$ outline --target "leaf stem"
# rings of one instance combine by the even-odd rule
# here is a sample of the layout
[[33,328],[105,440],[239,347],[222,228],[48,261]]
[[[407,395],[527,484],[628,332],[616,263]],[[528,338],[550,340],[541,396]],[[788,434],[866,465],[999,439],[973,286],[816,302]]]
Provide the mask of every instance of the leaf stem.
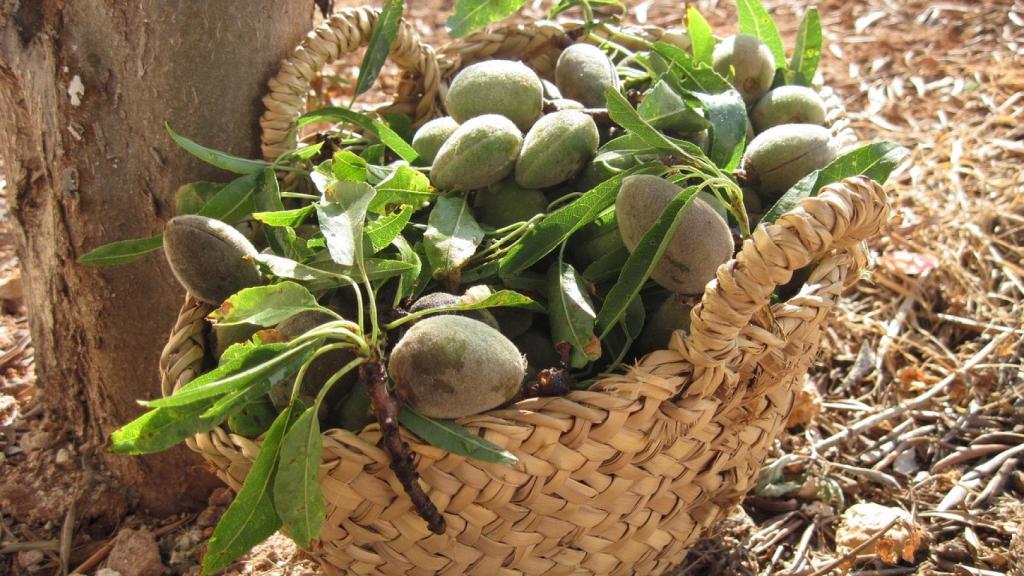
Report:
[[286,198],[293,198],[310,200],[317,201],[321,200],[320,196],[302,193],[294,192],[281,192],[281,197]]
[[302,383],[309,368],[316,359],[332,351],[349,348],[353,347],[351,343],[345,343],[343,344],[334,344],[323,346],[313,353],[300,368],[296,376],[290,398],[290,402],[294,402],[300,393]]
[[324,384],[320,391],[319,391],[315,400],[314,406],[318,409],[324,398],[336,382],[354,369],[368,361],[368,359],[363,357],[359,357],[350,362],[331,376]]

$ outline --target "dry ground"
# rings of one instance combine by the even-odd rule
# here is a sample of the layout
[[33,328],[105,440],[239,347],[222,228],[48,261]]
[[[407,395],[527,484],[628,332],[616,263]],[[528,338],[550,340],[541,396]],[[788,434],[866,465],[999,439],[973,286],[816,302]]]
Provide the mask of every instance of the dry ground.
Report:
[[[884,235],[870,245],[877,260],[875,269],[854,288],[829,327],[820,359],[808,378],[811,416],[780,441],[762,490],[746,499],[743,512],[694,549],[678,574],[816,576],[823,573],[1024,575],[1024,474],[1021,463],[1024,452],[1024,309],[1024,127],[1024,2],[1007,0],[889,1],[820,0],[827,45],[823,60],[824,79],[842,95],[861,140],[892,139],[912,148],[911,160],[897,171],[889,184],[895,215]],[[74,447],[42,435],[48,423],[32,401],[33,364],[10,234],[0,227],[0,474],[42,450],[65,465]],[[23,522],[0,512],[0,574],[53,574],[59,572],[61,522]],[[122,526],[155,529],[167,573],[192,573],[200,545],[227,498],[219,493],[199,518],[130,519]],[[921,538],[891,565],[867,548],[837,550],[836,536],[843,510],[860,501],[908,510],[911,519],[868,531],[882,543]],[[278,536],[252,553],[229,573],[291,576],[318,572],[288,541]],[[407,13],[429,42],[444,43],[442,2],[412,0]],[[90,558],[104,558],[104,546],[115,534],[68,534],[65,546],[72,567]],[[632,21],[663,25],[677,24],[680,1],[630,2]],[[768,1],[786,39],[791,40],[807,2]],[[719,34],[734,29],[732,1],[697,1]],[[527,18],[544,13],[536,3],[525,11]]]

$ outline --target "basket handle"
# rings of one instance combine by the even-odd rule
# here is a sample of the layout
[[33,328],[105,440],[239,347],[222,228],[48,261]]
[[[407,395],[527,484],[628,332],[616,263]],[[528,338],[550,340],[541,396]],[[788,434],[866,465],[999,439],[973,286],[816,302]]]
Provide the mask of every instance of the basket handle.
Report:
[[711,397],[725,383],[727,390],[733,390],[737,374],[732,368],[739,349],[738,336],[756,312],[767,305],[776,287],[789,281],[794,272],[833,250],[852,250],[860,242],[876,234],[888,218],[889,206],[882,186],[863,176],[856,176],[823,187],[817,196],[805,199],[794,209],[781,216],[775,224],[757,227],[735,258],[719,268],[715,279],[706,286],[701,302],[692,310],[690,334],[682,340],[683,354],[693,363],[693,376],[680,392],[685,397]]
[[[294,146],[294,120],[305,111],[310,85],[319,70],[349,53],[367,45],[380,14],[380,10],[368,7],[345,8],[334,14],[307,35],[288,57],[284,59],[277,74],[268,83],[269,93],[262,99],[266,109],[260,119],[262,152],[265,159],[271,161]],[[390,58],[406,72],[399,88],[398,101],[409,103],[416,124],[437,115],[440,77],[435,49],[423,43],[412,27],[403,19],[390,50]]]

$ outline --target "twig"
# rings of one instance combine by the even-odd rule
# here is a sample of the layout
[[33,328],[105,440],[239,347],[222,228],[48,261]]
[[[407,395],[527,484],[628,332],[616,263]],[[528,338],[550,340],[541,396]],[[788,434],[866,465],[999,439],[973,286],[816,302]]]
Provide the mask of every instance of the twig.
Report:
[[895,316],[888,324],[885,332],[879,344],[877,353],[875,357],[875,371],[880,374],[893,341],[898,337],[909,313],[917,301],[916,297],[912,296],[904,298]]
[[402,485],[410,499],[417,514],[427,522],[429,530],[436,534],[443,534],[446,527],[445,520],[419,484],[419,476],[414,466],[412,456],[409,452],[408,445],[401,439],[398,421],[399,407],[398,402],[387,389],[387,378],[383,368],[379,361],[372,361],[359,366],[359,377],[363,384],[367,387],[376,418],[380,426],[383,444],[390,457],[390,467]]
[[[612,126],[616,124],[611,119],[607,109],[605,108],[585,108],[575,110],[591,117],[598,126]],[[559,111],[559,109],[553,102],[544,102],[543,111],[546,114]]]
[[814,444],[814,450],[821,451],[828,449],[885,421],[922,407],[947,389],[957,378],[973,369],[992,353],[1010,334],[1004,333],[997,336],[955,371],[944,378],[927,391],[912,399],[902,404],[889,408],[862,420],[837,433]]
[[973,576],[1006,576],[1007,573],[977,568],[972,566],[966,566],[962,564],[956,564],[957,568]]
[[1024,434],[1002,431],[997,432],[992,432],[980,435],[971,441],[971,446],[986,444],[1002,444],[1015,445],[1024,443]]
[[1024,331],[1005,326],[988,323],[983,323],[967,318],[941,313],[936,313],[935,317],[944,321],[975,329],[982,332],[990,330],[1020,335],[1024,335]]
[[59,548],[59,542],[56,540],[47,540],[43,541],[37,541],[17,542],[5,543],[0,549],[0,555],[30,550],[51,551],[57,551]]
[[937,473],[957,464],[976,459],[991,453],[1000,452],[1009,448],[1009,445],[1001,444],[985,444],[981,445],[974,445],[968,448],[961,449],[946,456],[934,463],[930,470],[931,473]]
[[876,470],[869,469],[828,461],[828,465],[862,476],[876,483],[884,485],[895,490],[899,490],[901,486],[897,480],[890,475]]
[[821,576],[831,571],[842,564],[856,557],[857,554],[871,545],[903,519],[897,516],[884,527],[876,533],[841,557],[816,570],[808,576]]
[[[865,449],[860,457],[860,461],[865,464],[872,464],[879,461],[904,439],[903,434],[912,426],[917,422],[912,418],[908,418],[893,428],[893,430],[880,438],[871,445]],[[929,427],[934,429],[933,425]]]
[[807,560],[807,551],[808,551],[811,539],[816,528],[816,524],[811,523],[805,530],[800,540],[796,551],[794,555],[794,559],[788,572],[794,572],[800,570],[802,566]]
[[1008,460],[1013,459],[1019,454],[1024,453],[1024,443],[1005,451],[988,461],[976,467],[964,475],[960,480],[946,495],[935,510],[940,511],[947,511],[960,505],[966,498],[969,491],[975,489],[981,485],[981,479],[997,470]]
[[68,574],[69,562],[73,539],[76,519],[77,499],[73,499],[66,514],[60,535],[60,540],[59,555],[62,574]]
[[1001,494],[1011,473],[1016,470],[1021,461],[1017,458],[1011,458],[1002,463],[996,473],[979,495],[969,506],[973,509],[979,508],[991,498]]
[[869,343],[865,341],[861,345],[853,365],[839,387],[839,393],[847,393],[853,386],[857,384],[874,369],[875,354],[873,349]]
[[887,455],[872,466],[873,470],[879,471],[890,466],[905,452],[909,450],[914,451],[918,445],[931,443],[935,440],[931,438],[917,436],[903,441],[889,452]]

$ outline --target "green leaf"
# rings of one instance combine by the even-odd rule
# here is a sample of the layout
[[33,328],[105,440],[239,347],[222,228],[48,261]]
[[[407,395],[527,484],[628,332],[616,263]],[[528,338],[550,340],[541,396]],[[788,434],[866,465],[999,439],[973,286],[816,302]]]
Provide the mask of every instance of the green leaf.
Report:
[[461,37],[481,29],[492,23],[503,19],[516,13],[527,0],[457,0],[455,7],[455,13],[449,17],[446,24],[449,34],[456,38]]
[[602,372],[610,372],[616,370],[634,342],[640,335],[644,326],[646,313],[642,299],[639,294],[629,304],[622,318],[613,330],[602,339],[602,343],[614,360],[602,369]]
[[286,159],[302,161],[309,160],[316,156],[319,153],[326,141],[322,140],[306,146],[304,146],[286,153]]
[[620,14],[624,14],[626,9],[625,5],[619,0],[560,0],[551,10],[548,14],[547,19],[553,19],[558,15],[576,6],[582,6],[584,14],[584,22],[589,25],[593,21],[591,18],[594,8],[600,6],[611,6],[619,9]]
[[502,283],[506,288],[526,293],[541,294],[545,294],[548,286],[546,274],[529,270],[516,275],[502,279]]
[[413,207],[404,204],[400,211],[366,223],[364,233],[371,245],[372,253],[376,254],[392,243],[395,238],[399,236],[409,222],[413,212]]
[[162,233],[146,238],[118,241],[101,246],[90,251],[78,258],[77,262],[81,264],[102,267],[120,265],[133,261],[151,252],[158,250],[162,247]]
[[697,6],[690,5],[687,10],[687,17],[688,29],[694,60],[709,66],[713,65],[713,53],[715,42],[711,27],[707,21],[696,7]]
[[573,367],[580,368],[589,360],[594,360],[600,357],[601,353],[600,343],[594,331],[597,314],[584,282],[571,265],[563,263],[560,259],[551,265],[547,274],[547,295],[551,333],[553,342],[557,345],[562,342],[566,342],[573,346],[574,352]]
[[759,39],[767,45],[773,54],[777,69],[786,67],[785,57],[782,39],[774,22],[762,4],[759,0],[736,0],[740,33],[752,36]]
[[209,200],[219,191],[224,187],[224,183],[219,183],[204,181],[197,181],[182,185],[176,191],[175,195],[176,211],[176,215],[181,215],[194,214],[198,213]]
[[[406,141],[411,141],[415,131],[413,127],[412,118],[407,114],[396,112],[384,112],[382,116],[383,121]],[[373,146],[380,146],[378,143]]]
[[322,439],[317,414],[318,406],[314,405],[303,412],[285,435],[281,445],[279,462],[276,477],[273,484],[273,503],[287,533],[302,548],[309,549],[311,542],[319,537],[326,511],[320,487],[318,471],[322,455]]
[[678,225],[689,204],[696,195],[699,187],[691,186],[679,192],[663,211],[657,220],[645,234],[631,253],[620,273],[617,281],[610,290],[604,301],[596,321],[598,333],[602,338],[615,326],[652,273],[675,234]]
[[[281,197],[279,185],[273,169],[267,169],[262,172],[262,177],[255,191],[253,200],[254,210],[264,212],[279,212],[285,210]],[[294,231],[290,234],[288,230],[272,227],[265,227],[263,231],[268,244],[273,252],[283,255],[294,255],[292,250]]]
[[626,261],[629,255],[628,250],[624,247],[619,247],[613,251],[606,253],[586,267],[583,272],[583,277],[588,281],[592,283],[598,283],[603,282],[617,278],[619,273]]
[[242,324],[249,324],[264,327],[272,326],[300,312],[319,309],[316,299],[306,288],[293,282],[283,282],[271,285],[246,288],[228,298],[218,309],[212,312],[209,316],[218,326],[228,326]]
[[712,126],[712,141],[709,157],[716,165],[728,171],[734,170],[741,161],[745,145],[747,116],[746,108],[741,95],[735,89],[716,94],[709,94],[698,92],[693,93],[703,104]]
[[627,133],[609,141],[600,148],[594,162],[602,161],[611,162],[617,160],[622,156],[632,156],[655,155],[659,153],[657,149],[652,147],[637,135],[632,133]]
[[384,123],[358,112],[337,107],[325,107],[302,115],[297,120],[297,127],[301,127],[311,123],[322,122],[332,122],[337,123],[344,122],[353,124],[365,131],[376,135],[384,145],[396,153],[399,157],[408,162],[414,162],[418,157],[418,153],[394,131]]
[[259,254],[253,259],[262,267],[278,278],[293,280],[306,283],[336,281],[340,280],[338,275],[306,265],[291,259],[269,254]]
[[521,239],[501,261],[500,276],[505,279],[518,275],[548,254],[566,240],[572,233],[594,220],[603,210],[613,205],[623,178],[629,175],[641,173],[648,174],[659,174],[666,169],[659,165],[643,165],[617,174],[570,203],[547,215],[531,229]]
[[280,528],[282,523],[275,509],[272,495],[283,438],[293,418],[293,407],[288,407],[279,414],[262,440],[259,453],[249,470],[242,487],[218,523],[209,542],[203,559],[202,570],[204,574],[212,574],[220,571],[252,548],[272,535]]
[[810,8],[805,14],[801,23],[789,68],[793,83],[810,87],[820,61],[823,40],[820,20],[817,8]]
[[[332,261],[317,262],[312,265],[303,264],[287,258],[266,254],[259,254],[254,259],[262,268],[279,278],[301,282],[309,291],[318,292],[341,286],[349,286],[354,279],[361,277],[358,267],[344,267]],[[384,259],[369,258],[363,261],[368,280],[380,280],[406,274],[414,268],[414,263]]]
[[475,310],[500,307],[523,308],[541,313],[545,312],[544,306],[529,297],[511,290],[499,290],[476,302],[463,304],[457,304],[426,309],[405,316],[389,324],[387,329],[392,329],[406,323],[428,315],[444,314],[452,312]]
[[431,267],[432,275],[436,280],[449,279],[457,282],[462,268],[474,254],[484,236],[484,232],[474,218],[464,198],[453,196],[439,197],[428,218],[428,226],[424,236],[424,243],[426,256]]
[[414,293],[418,279],[421,273],[422,265],[421,259],[417,253],[404,237],[400,235],[392,239],[392,244],[397,248],[402,262],[410,265],[409,269],[400,275],[399,283],[394,302],[396,307],[403,300],[412,296]]
[[[386,149],[383,144],[378,143],[369,145],[360,153],[359,157],[363,159],[370,164],[377,165],[383,164],[385,160],[385,153]],[[410,140],[402,136],[403,140],[408,141]]]
[[241,158],[203,146],[187,138],[176,133],[169,125],[165,124],[166,129],[174,141],[182,148],[200,160],[222,169],[239,174],[252,174],[260,172],[265,168],[272,166],[268,162]]
[[681,96],[674,91],[665,81],[661,79],[643,99],[637,109],[638,114],[651,126],[657,129],[670,130],[687,133],[698,132],[706,128],[709,124],[699,111],[688,106]]
[[487,462],[509,465],[516,465],[519,461],[512,453],[471,432],[456,422],[436,420],[420,414],[406,407],[402,407],[399,416],[400,423],[407,429],[425,442],[451,453]]
[[202,418],[201,416],[214,402],[213,398],[181,406],[149,410],[137,418],[113,432],[111,436],[110,450],[114,453],[136,455],[159,452],[174,446],[196,434],[210,431],[225,418]]
[[251,348],[230,361],[221,365],[191,381],[171,396],[141,403],[149,407],[180,406],[229,393],[255,384],[264,380],[276,383],[295,373],[308,356],[312,353],[315,342],[307,342],[290,349],[284,344],[265,344]]
[[258,189],[263,185],[262,171],[248,174],[239,177],[224,186],[206,203],[198,213],[199,215],[233,224],[245,219],[255,210],[254,198]]
[[642,298],[638,295],[631,300],[620,323],[627,338],[631,341],[637,339],[640,335],[644,326],[646,314]]
[[[380,280],[404,274],[414,268],[413,264],[397,260],[372,258],[364,259],[364,267],[368,280]],[[357,267],[347,267],[341,266],[334,262],[314,263],[320,269],[337,277],[361,278],[361,274]],[[338,285],[333,283],[330,287]]]
[[335,153],[332,162],[333,173],[338,180],[349,180],[363,182],[367,181],[368,171],[368,162],[352,152],[348,150],[341,150]]
[[389,206],[410,205],[416,211],[426,206],[437,197],[436,190],[431,186],[427,176],[406,164],[399,164],[388,176],[376,184],[378,193],[369,206],[369,210],[376,213],[385,213]]
[[300,208],[289,210],[279,210],[264,212],[256,212],[252,214],[254,219],[268,226],[279,227],[296,227],[301,225],[311,213],[315,212],[315,205],[307,205]]
[[493,260],[464,271],[461,276],[461,281],[465,284],[478,283],[497,276],[500,266],[500,261]]
[[909,152],[907,149],[893,142],[884,141],[863,146],[837,158],[823,168],[812,172],[792,186],[763,216],[761,222],[768,223],[774,222],[783,214],[794,208],[802,199],[816,195],[823,186],[836,182],[851,176],[864,175],[883,185],[890,174]]
[[657,42],[652,46],[651,63],[660,77],[668,77],[673,80],[679,90],[703,92],[710,94],[720,93],[733,89],[729,82],[707,65],[694,60],[691,54],[673,45],[662,42]]
[[661,152],[687,158],[695,154],[702,154],[699,148],[691,143],[685,143],[671,139],[657,131],[654,127],[642,118],[619,91],[609,87],[605,92],[607,109],[611,119],[624,129],[638,137],[651,147]]
[[[699,100],[711,125],[711,148],[708,156],[718,166],[728,170],[735,169],[742,157],[746,131],[746,108],[741,95],[723,78],[706,65],[695,62],[688,53],[674,46],[659,42],[653,46],[653,60],[663,59],[668,69],[663,77],[672,79],[676,84],[676,88]],[[648,134],[644,140],[653,144],[653,135]],[[686,149],[692,153],[700,148],[693,146]]]
[[374,188],[364,182],[336,181],[330,189],[325,202],[318,203],[316,208],[321,230],[326,240],[329,252],[333,261],[345,267],[357,266],[362,258],[362,234],[367,209],[376,192]]
[[388,56],[392,44],[397,34],[403,11],[404,5],[402,0],[385,0],[381,11],[373,28],[360,68],[355,90],[356,95],[362,94],[371,88]]

